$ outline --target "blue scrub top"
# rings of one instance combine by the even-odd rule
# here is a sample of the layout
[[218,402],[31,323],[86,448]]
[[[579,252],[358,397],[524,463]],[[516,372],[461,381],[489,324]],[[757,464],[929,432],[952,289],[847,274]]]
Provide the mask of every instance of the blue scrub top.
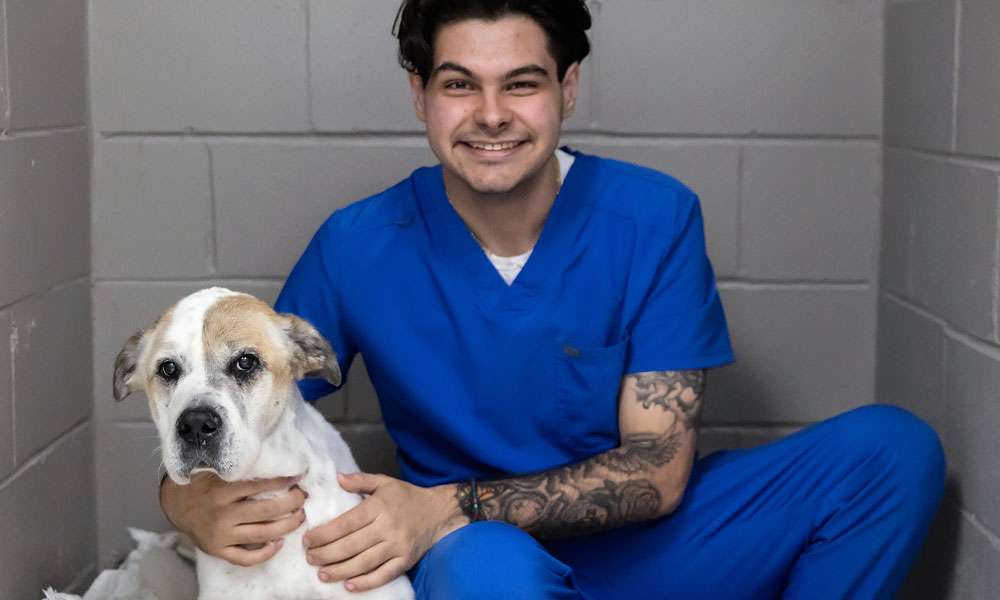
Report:
[[[396,441],[402,478],[425,486],[471,478],[491,478],[527,473],[582,460],[619,445],[617,398],[622,376],[633,372],[705,368],[733,362],[725,317],[705,247],[702,217],[697,197],[676,179],[645,168],[575,152],[576,157],[532,254],[511,287],[504,282],[447,199],[440,166],[420,169],[392,188],[335,212],[320,228],[290,275],[276,304],[278,311],[297,314],[313,323],[336,350],[344,376],[357,352],[363,354],[390,435]],[[335,389],[324,381],[302,381],[304,396],[311,401]]]

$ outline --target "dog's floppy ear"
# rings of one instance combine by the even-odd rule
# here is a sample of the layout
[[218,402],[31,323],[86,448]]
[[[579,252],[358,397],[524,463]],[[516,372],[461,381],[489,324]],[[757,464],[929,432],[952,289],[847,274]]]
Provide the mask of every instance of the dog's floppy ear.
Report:
[[129,338],[115,360],[113,383],[113,395],[115,400],[120,402],[137,389],[134,380],[134,375],[137,365],[140,343],[145,331],[139,330]]
[[329,343],[310,323],[292,314],[284,313],[280,315],[283,329],[289,337],[293,344],[293,355],[292,360],[294,372],[296,379],[316,377],[322,377],[335,386],[340,386],[342,379],[341,373],[336,355]]

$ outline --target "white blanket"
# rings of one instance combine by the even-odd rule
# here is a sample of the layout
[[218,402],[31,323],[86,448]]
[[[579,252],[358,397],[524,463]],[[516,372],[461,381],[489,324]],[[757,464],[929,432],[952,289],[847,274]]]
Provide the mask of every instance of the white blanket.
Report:
[[173,532],[161,534],[130,528],[129,533],[138,545],[130,554],[119,569],[103,571],[83,596],[60,593],[50,588],[44,591],[43,600],[195,600],[197,596],[197,584],[194,565],[180,557],[176,549],[179,541],[178,534]]

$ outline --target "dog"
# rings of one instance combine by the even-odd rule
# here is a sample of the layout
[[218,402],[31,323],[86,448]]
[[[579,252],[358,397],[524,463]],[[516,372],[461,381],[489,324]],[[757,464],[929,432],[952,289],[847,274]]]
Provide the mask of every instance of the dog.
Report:
[[325,339],[306,321],[290,314],[279,314],[253,296],[217,287],[201,290],[182,299],[152,325],[129,338],[115,361],[113,395],[118,402],[134,391],[144,389],[160,439],[162,458],[168,476],[180,485],[189,484],[192,473],[209,471],[228,481],[302,475],[297,485],[308,494],[305,504],[306,522],[286,537],[282,548],[268,562],[243,568],[198,550],[199,600],[258,600],[411,599],[415,593],[404,575],[377,589],[359,593],[345,591],[342,582],[324,583],[318,579],[318,568],[307,563],[301,540],[304,532],[341,514],[361,502],[361,497],[341,489],[335,473],[358,471],[357,463],[339,433],[302,397],[295,382],[300,378],[321,376],[337,386],[342,379],[335,354]]

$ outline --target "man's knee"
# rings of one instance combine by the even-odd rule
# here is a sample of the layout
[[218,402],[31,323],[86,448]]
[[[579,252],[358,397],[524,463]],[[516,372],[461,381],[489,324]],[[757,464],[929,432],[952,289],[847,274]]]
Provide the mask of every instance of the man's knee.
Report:
[[448,535],[431,548],[421,561],[414,578],[419,598],[478,599],[543,597],[540,592],[547,589],[570,591],[570,569],[552,556],[532,537],[518,528],[499,522],[477,522],[464,527]]
[[882,459],[887,468],[892,472],[895,484],[903,487],[916,503],[935,507],[943,491],[945,472],[945,457],[938,434],[926,422],[907,410],[893,405],[878,404],[861,407],[841,415],[844,436],[856,451]]

